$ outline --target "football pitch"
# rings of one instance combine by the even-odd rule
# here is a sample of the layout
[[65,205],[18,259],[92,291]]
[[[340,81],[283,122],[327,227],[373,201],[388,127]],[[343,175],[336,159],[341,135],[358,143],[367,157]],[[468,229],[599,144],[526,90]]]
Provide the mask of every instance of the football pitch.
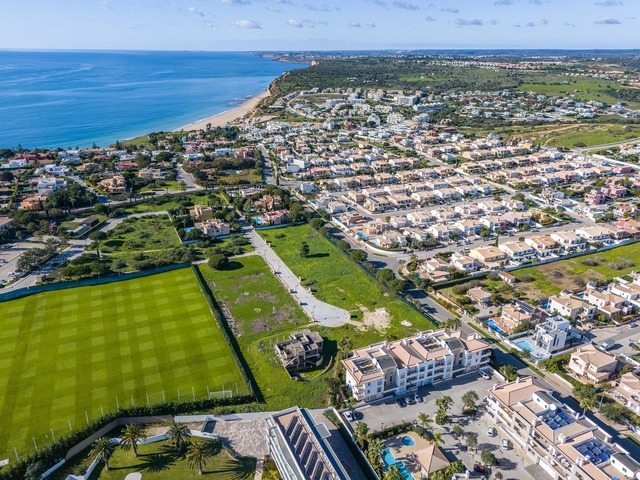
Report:
[[14,458],[14,446],[19,453],[34,452],[33,439],[40,448],[73,429],[79,429],[105,413],[129,406],[166,401],[207,398],[207,391],[233,390],[243,394],[248,392],[242,377],[190,267],[151,276],[102,285],[47,292],[0,304],[0,459]]

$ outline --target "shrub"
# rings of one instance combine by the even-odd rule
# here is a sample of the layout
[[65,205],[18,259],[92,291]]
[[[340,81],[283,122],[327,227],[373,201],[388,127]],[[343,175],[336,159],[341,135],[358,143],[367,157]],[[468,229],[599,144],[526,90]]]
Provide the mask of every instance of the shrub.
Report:
[[219,254],[213,254],[209,259],[208,264],[210,267],[218,270],[222,268],[228,261],[228,259],[225,255]]
[[620,264],[615,262],[610,262],[608,265],[610,269],[614,270],[615,271],[621,270],[624,267]]
[[582,261],[583,265],[588,266],[598,266],[599,264],[595,259],[591,258],[588,258]]

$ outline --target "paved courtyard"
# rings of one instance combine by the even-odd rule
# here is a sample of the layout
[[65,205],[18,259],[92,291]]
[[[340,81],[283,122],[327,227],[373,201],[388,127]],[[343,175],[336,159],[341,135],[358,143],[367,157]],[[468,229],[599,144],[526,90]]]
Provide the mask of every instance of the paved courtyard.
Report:
[[[486,380],[475,373],[445,383],[421,388],[418,393],[423,397],[423,402],[401,408],[395,402],[395,397],[374,405],[367,405],[356,408],[358,418],[350,423],[353,427],[357,421],[364,421],[373,432],[397,424],[416,421],[419,413],[426,413],[433,419],[436,411],[435,400],[447,394],[455,401],[449,412],[449,423],[440,427],[432,421],[431,428],[435,433],[440,433],[444,441],[441,447],[450,458],[454,457],[460,459],[470,470],[480,459],[480,451],[484,449],[492,451],[500,462],[493,471],[500,471],[505,479],[524,480],[535,478],[539,480],[547,480],[549,476],[532,475],[530,471],[536,472],[535,464],[529,459],[524,457],[524,452],[520,449],[511,448],[507,450],[501,449],[501,438],[508,438],[505,433],[499,431],[493,438],[487,435],[490,419],[484,412],[483,398],[494,383],[500,383],[501,379],[495,372],[490,380]],[[472,418],[462,414],[462,397],[468,390],[474,390],[479,396],[478,411]],[[460,424],[465,434],[478,433],[478,447],[476,452],[468,451],[463,438],[455,439],[451,432],[454,424]]]
[[228,446],[240,455],[261,458],[269,453],[266,436],[266,427],[264,419],[245,419],[243,420],[216,421],[212,432],[220,436]]

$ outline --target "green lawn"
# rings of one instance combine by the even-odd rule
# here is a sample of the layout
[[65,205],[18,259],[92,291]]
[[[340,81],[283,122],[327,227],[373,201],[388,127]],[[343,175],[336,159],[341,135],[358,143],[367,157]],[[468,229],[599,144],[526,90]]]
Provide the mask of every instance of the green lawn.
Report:
[[[248,480],[253,479],[255,471],[255,459],[235,459],[223,451],[211,457],[203,469],[203,477],[199,475],[197,470],[190,469],[183,453],[178,455],[168,442],[158,442],[139,446],[139,456],[135,458],[132,451],[117,448],[109,463],[111,471],[106,471],[101,464],[91,476],[89,480],[123,480],[128,473],[141,472],[143,480],[183,480],[196,479],[205,477],[222,480]],[[193,439],[194,442],[201,439]]]
[[181,245],[179,238],[167,215],[148,215],[150,216],[128,218],[124,220],[112,230],[108,234],[108,238],[100,243],[100,252],[108,254],[114,253],[156,251],[177,247]]
[[[357,265],[341,253],[335,246],[315,232],[309,225],[305,224],[284,229],[268,230],[261,231],[260,235],[271,243],[276,252],[295,274],[301,277],[304,283],[312,281],[316,297],[326,302],[350,311],[353,319],[363,319],[363,312],[372,312],[383,307],[389,314],[390,324],[386,330],[388,334],[400,337],[407,333],[407,328],[411,323],[412,331],[434,327],[426,318],[408,305],[383,289],[379,283],[370,277]],[[299,246],[304,240],[310,246],[310,254],[306,259],[299,256]]]
[[552,134],[550,139],[544,145],[553,146],[564,146],[570,148],[581,146],[596,146],[628,140],[640,137],[640,127],[629,125],[622,126],[618,125],[585,125],[564,133],[560,132]]
[[7,458],[15,447],[23,453],[32,449],[32,436],[42,446],[50,442],[50,428],[57,437],[69,432],[69,421],[74,429],[86,425],[85,412],[90,421],[99,417],[101,404],[105,412],[116,410],[116,397],[121,406],[146,404],[148,393],[150,403],[162,402],[164,390],[167,401],[177,400],[179,390],[182,399],[192,398],[192,386],[197,398],[206,398],[208,388],[213,391],[238,387],[241,393],[248,393],[239,370],[201,292],[192,269],[182,269],[162,274],[99,286],[78,288],[44,293],[0,304],[0,425],[0,458]]
[[588,101],[592,100],[610,104],[616,104],[620,101],[606,93],[606,87],[621,88],[617,82],[603,80],[572,77],[549,77],[546,83],[526,83],[519,86],[516,90],[525,91],[529,91],[550,96],[557,96],[566,97],[568,92],[575,92],[575,98],[581,100]]
[[181,206],[181,202],[186,202],[190,205],[201,203],[207,205],[208,203],[208,193],[204,191],[200,192],[186,194],[164,195],[158,199],[159,198],[154,198],[144,203],[139,204],[126,207],[124,209],[126,213],[138,213],[154,211],[164,211],[177,208]]
[[[586,281],[609,279],[619,276],[625,275],[637,269],[640,265],[640,248],[637,243],[612,249],[607,251],[591,254],[538,266],[525,268],[510,272],[519,279],[531,277],[532,281],[528,282],[519,282],[516,286],[522,289],[535,298],[542,298],[546,296],[555,295],[566,288],[573,289],[583,286]],[[598,265],[592,266],[583,264],[587,260],[596,260]],[[631,262],[626,266],[621,266],[624,261]]]

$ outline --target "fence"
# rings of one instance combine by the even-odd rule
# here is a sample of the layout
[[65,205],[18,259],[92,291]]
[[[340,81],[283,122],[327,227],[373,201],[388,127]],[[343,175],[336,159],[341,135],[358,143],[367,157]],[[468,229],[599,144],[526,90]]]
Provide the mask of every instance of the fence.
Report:
[[191,265],[197,279],[202,292],[208,304],[221,332],[230,348],[233,357],[250,391],[251,395],[258,401],[260,396],[258,387],[256,382],[254,391],[254,381],[249,368],[241,354],[240,349],[234,334],[230,329],[228,320],[223,312],[214,295],[199,269],[197,265]]
[[179,264],[169,265],[150,270],[147,270],[111,276],[81,280],[28,287],[0,293],[0,302],[12,300],[21,298],[35,294],[46,292],[76,288],[76,287],[93,286],[106,284],[140,278],[170,271],[185,268],[191,265],[190,263],[181,263]]

